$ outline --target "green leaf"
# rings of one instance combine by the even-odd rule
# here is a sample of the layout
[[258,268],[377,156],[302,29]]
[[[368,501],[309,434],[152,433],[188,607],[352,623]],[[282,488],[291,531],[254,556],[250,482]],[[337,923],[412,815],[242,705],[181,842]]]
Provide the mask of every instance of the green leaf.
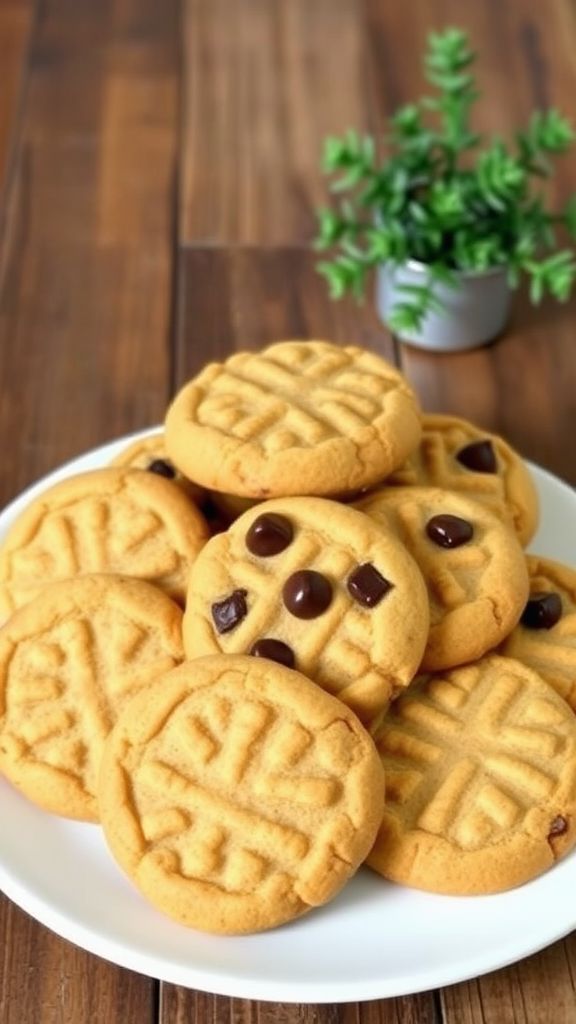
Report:
[[544,292],[544,283],[542,275],[535,271],[532,274],[530,282],[530,299],[533,304],[537,305],[541,302]]
[[576,241],[576,194],[556,213],[538,189],[539,179],[551,173],[554,158],[567,151],[576,139],[570,122],[555,109],[534,112],[527,127],[517,133],[510,147],[497,138],[486,144],[472,128],[471,115],[478,92],[473,70],[475,55],[466,32],[454,26],[428,35],[424,67],[434,93],[404,104],[393,114],[385,141],[389,151],[385,159],[378,157],[375,139],[351,129],[339,136],[326,138],[323,151],[323,169],[330,177],[329,190],[339,195],[331,208],[317,212],[317,236],[312,244],[329,255],[319,266],[333,297],[363,295],[370,270],[382,261],[400,265],[411,257],[429,266],[429,279],[422,292],[406,292],[397,312],[399,319],[416,321],[438,300],[433,288],[436,281],[454,279],[455,269],[483,270],[495,265],[506,268],[510,281],[516,285],[522,275],[528,276],[533,302],[548,294],[563,302],[573,287],[576,271],[575,255],[567,249],[557,253],[556,231],[562,228]]
[[334,210],[326,208],[318,210],[317,214],[319,222],[319,233],[314,244],[319,249],[323,249],[328,248],[338,241],[345,229],[344,223]]
[[427,313],[419,307],[408,303],[397,303],[393,308],[389,320],[389,324],[392,330],[400,334],[407,332],[419,331],[423,324]]

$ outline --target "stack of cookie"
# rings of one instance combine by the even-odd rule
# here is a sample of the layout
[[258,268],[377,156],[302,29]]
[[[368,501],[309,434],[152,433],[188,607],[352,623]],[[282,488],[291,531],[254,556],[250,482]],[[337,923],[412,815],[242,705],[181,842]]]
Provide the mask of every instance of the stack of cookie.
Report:
[[506,442],[454,417],[421,415],[416,396],[400,373],[372,352],[320,342],[289,341],[208,366],[178,393],[167,413],[165,429],[123,451],[114,466],[71,478],[44,493],[16,522],[0,551],[0,608],[7,620],[0,632],[0,768],[26,795],[52,812],[103,823],[111,851],[153,904],[188,926],[224,933],[254,931],[280,924],[333,897],[364,861],[390,880],[440,893],[488,893],[518,885],[542,872],[576,843],[576,693],[570,663],[575,638],[576,573],[523,552],[539,520],[536,493],[526,465]]

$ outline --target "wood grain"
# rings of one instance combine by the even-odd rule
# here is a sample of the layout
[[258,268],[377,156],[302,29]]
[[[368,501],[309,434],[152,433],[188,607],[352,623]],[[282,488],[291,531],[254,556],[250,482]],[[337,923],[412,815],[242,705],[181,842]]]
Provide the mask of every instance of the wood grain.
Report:
[[325,187],[320,170],[321,142],[326,134],[340,133],[352,126],[362,129],[370,117],[366,101],[364,29],[360,0],[281,0],[271,3],[265,0],[184,0],[185,7],[181,207],[179,220],[181,241],[188,243],[285,245],[308,242],[314,230],[314,208],[324,202]]
[[466,983],[445,989],[441,995],[441,1003],[446,1024],[501,1024],[505,1021],[511,1024],[548,1024],[553,1020],[555,1024],[572,1024],[576,1016],[576,994],[574,990],[574,977],[576,937],[573,935],[563,942],[557,943],[547,949],[512,966]]
[[0,100],[0,224],[4,190],[6,185],[13,140],[23,97],[28,64],[27,59],[28,47],[33,18],[33,0],[0,0],[0,59],[1,77]]
[[117,968],[61,939],[38,924],[0,895],[0,919],[3,923],[0,994],[0,1020],[5,1024],[86,1024],[122,1022],[130,1024],[156,1024],[156,982],[129,971]]
[[[0,307],[0,377],[14,384],[0,396],[0,428],[4,435],[18,427],[19,450],[11,450],[1,483],[4,499],[56,463],[113,436],[161,420],[168,396],[171,308],[173,186],[177,131],[177,75],[176,3],[164,3],[162,18],[153,0],[81,5],[53,1],[43,5],[30,55],[29,84],[15,156],[17,170],[7,198],[7,224]],[[46,382],[47,387],[29,386],[29,382]]]
[[221,358],[234,349],[257,348],[277,340],[310,337],[362,345],[380,352],[386,358],[394,360],[394,348],[389,332],[379,322],[370,302],[361,306],[350,300],[335,306],[329,299],[324,282],[315,270],[315,255],[299,248],[270,248],[233,247],[229,248],[189,248],[182,251],[179,259],[175,386],[187,379],[208,359]]
[[194,992],[163,984],[159,1024],[239,1024],[439,1024],[440,1018],[433,995],[427,993],[410,997],[361,1003],[337,1004],[301,1004],[267,1003],[234,999]]

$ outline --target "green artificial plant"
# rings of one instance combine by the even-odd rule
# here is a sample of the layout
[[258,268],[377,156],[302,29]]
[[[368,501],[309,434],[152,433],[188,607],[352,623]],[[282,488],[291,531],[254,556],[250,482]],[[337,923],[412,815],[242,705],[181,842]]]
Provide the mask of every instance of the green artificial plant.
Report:
[[497,137],[488,141],[472,130],[469,117],[479,94],[471,69],[476,57],[465,31],[455,28],[429,34],[425,59],[426,77],[438,92],[401,107],[390,119],[386,159],[379,158],[374,138],[351,132],[326,139],[323,165],[326,173],[335,176],[330,190],[339,197],[331,208],[320,210],[316,247],[330,256],[318,265],[336,299],[348,292],[362,298],[370,271],[382,262],[398,267],[412,258],[426,265],[427,275],[422,286],[404,285],[402,300],[394,306],[391,326],[399,332],[420,328],[428,312],[440,306],[434,290],[436,281],[458,286],[458,273],[505,267],[510,285],[515,288],[524,274],[529,278],[531,300],[537,304],[546,292],[562,302],[568,298],[576,273],[576,262],[571,248],[558,248],[557,231],[564,227],[576,238],[576,195],[572,196],[561,211],[548,209],[542,181],[552,175],[552,159],[567,151],[576,137],[569,122],[555,109],[534,112],[527,127],[509,144]]

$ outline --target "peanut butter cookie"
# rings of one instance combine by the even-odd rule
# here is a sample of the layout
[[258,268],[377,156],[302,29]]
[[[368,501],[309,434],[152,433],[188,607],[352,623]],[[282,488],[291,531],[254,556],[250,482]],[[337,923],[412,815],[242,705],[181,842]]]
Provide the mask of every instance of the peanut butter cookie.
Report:
[[216,656],[187,662],[131,701],[108,739],[101,769],[99,794],[102,823],[113,856],[153,905],[183,925],[221,934],[254,932],[280,925],[331,899],[355,872],[374,841],[383,810],[383,772],[372,740],[349,710],[299,674],[270,661],[244,657]]
[[0,770],[31,800],[53,813],[82,820],[97,821],[96,785],[103,742],[125,700],[182,660],[181,609],[160,590],[142,581],[110,575],[83,576],[53,584],[13,615],[0,631]]
[[134,469],[146,470],[174,481],[193,500],[200,506],[205,497],[205,490],[178,471],[168,457],[165,444],[163,431],[156,431],[133,441],[112,460],[111,465]]
[[87,573],[118,573],[144,579],[157,585],[173,598],[183,601],[191,563],[209,535],[206,522],[195,506],[173,482],[152,473],[118,468],[108,468],[83,473],[66,479],[47,489],[26,508],[11,527],[0,549],[0,619],[5,619],[13,609],[28,601],[47,585],[57,580]]
[[209,489],[240,496],[259,498],[288,495],[330,495],[371,486],[398,467],[416,446],[422,433],[417,399],[401,373],[377,355],[353,346],[341,346],[322,341],[288,341],[274,344],[260,352],[237,353],[222,363],[209,364],[177,394],[167,414],[165,425],[166,444],[170,458],[181,471]]
[[523,546],[527,545],[536,531],[539,515],[537,491],[528,467],[519,454],[502,437],[482,430],[464,419],[440,414],[422,414],[422,438],[418,447],[403,466],[386,479],[385,486],[398,485],[432,486],[460,492],[485,504],[502,519],[510,520]]
[[528,576],[524,553],[513,530],[483,505],[462,494],[433,488],[382,488],[355,505],[383,527],[394,530],[408,548],[426,580],[430,603],[430,631],[421,667],[428,672],[456,666],[478,658],[501,642],[520,619],[528,594]]
[[576,570],[541,556],[528,556],[527,561],[530,583],[530,595],[520,621],[500,648],[500,653],[517,659],[538,672],[568,703],[576,713]]
[[499,892],[517,886],[542,873],[572,849],[576,841],[576,719],[566,703],[538,675],[513,659],[490,656],[470,665],[418,681],[391,707],[376,741],[386,774],[386,805],[381,829],[367,863],[391,881],[433,892],[468,895]]
[[371,724],[398,690],[408,685],[419,665],[427,639],[429,616],[426,588],[418,567],[398,538],[352,508],[325,499],[296,497],[268,501],[245,513],[224,533],[212,538],[201,553],[191,571],[184,622],[184,640],[187,657],[216,653],[243,653],[270,658],[302,672],[354,709],[364,723]]

